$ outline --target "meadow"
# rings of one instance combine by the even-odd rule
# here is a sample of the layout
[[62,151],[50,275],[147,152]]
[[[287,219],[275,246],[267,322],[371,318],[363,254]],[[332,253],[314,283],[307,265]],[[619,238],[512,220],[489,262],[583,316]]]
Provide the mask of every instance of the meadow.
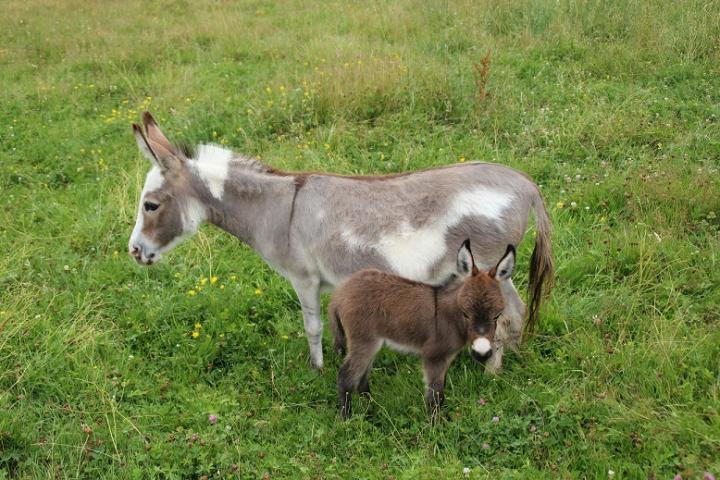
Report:
[[[720,1],[525,0],[354,2],[179,0],[104,2],[69,0],[5,0],[0,7],[0,286],[0,478],[517,478],[698,479],[720,468]],[[371,378],[373,398],[355,402],[355,417],[341,424],[335,405],[335,378],[340,361],[325,333],[326,367],[321,373],[311,370],[299,306],[292,288],[245,245],[210,226],[151,268],[138,267],[126,251],[148,162],[139,154],[129,125],[150,109],[172,141],[218,143],[282,169],[362,174],[397,172],[479,159],[509,165],[528,173],[541,185],[552,220],[557,282],[535,332],[519,354],[507,354],[502,375],[488,376],[463,352],[449,371],[444,420],[429,424],[422,402],[423,384],[416,358],[381,352]],[[533,232],[519,248],[517,284],[525,284]]]

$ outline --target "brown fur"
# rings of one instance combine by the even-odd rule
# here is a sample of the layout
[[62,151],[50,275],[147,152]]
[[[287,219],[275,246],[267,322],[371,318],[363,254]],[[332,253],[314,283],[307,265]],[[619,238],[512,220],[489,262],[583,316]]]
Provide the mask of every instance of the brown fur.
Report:
[[[330,325],[337,350],[348,352],[338,375],[338,396],[341,414],[345,419],[350,415],[351,405],[350,396],[354,390],[364,393],[369,392],[368,376],[374,357],[384,342],[388,341],[419,355],[422,359],[427,389],[425,402],[432,413],[442,404],[446,370],[461,349],[482,336],[492,343],[497,319],[505,307],[499,281],[495,278],[496,266],[490,273],[477,270],[473,260],[470,273],[463,282],[441,287],[436,287],[377,270],[368,269],[355,273],[338,287],[329,306]],[[514,249],[509,247],[503,261],[511,251],[514,259]]]

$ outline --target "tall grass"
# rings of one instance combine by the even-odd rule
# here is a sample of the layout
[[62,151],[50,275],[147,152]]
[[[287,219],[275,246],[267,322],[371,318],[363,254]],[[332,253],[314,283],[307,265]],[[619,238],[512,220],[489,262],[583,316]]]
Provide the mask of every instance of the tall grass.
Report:
[[[6,254],[0,257],[0,478],[194,478],[211,477],[428,478],[460,476],[467,466],[470,478],[510,477],[615,478],[702,478],[703,471],[720,472],[719,371],[719,228],[720,4],[716,2],[523,1],[383,2],[104,2],[7,0],[0,16],[0,236]],[[320,374],[310,370],[299,308],[291,287],[244,245],[209,227],[153,269],[140,269],[124,254],[147,164],[138,154],[128,126],[150,109],[173,140],[219,143],[282,168],[357,173],[397,172],[475,159],[504,163],[530,173],[541,186],[552,214],[558,281],[534,339],[520,355],[509,355],[501,377],[484,376],[463,354],[449,371],[446,421],[430,425],[422,408],[422,385],[415,359],[382,352],[372,375],[373,399],[361,402],[351,422],[338,423],[334,403],[334,379],[340,359],[326,348],[329,364]],[[520,245],[518,283],[525,282],[531,244]]]

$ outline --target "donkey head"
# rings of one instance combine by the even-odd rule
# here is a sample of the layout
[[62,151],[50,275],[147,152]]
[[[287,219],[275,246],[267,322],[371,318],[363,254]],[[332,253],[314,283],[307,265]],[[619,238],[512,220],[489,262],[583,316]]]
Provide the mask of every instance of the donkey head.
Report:
[[169,142],[149,113],[145,111],[143,118],[145,134],[139,125],[133,124],[134,133],[140,150],[151,162],[153,166],[147,175],[145,183],[140,199],[136,223],[129,241],[129,253],[139,264],[150,265],[160,260],[162,253],[168,251],[196,232],[199,226],[207,216],[206,209],[194,193],[192,177],[187,164],[189,159]]
[[485,361],[493,354],[492,346],[497,322],[503,311],[505,306],[504,298],[501,291],[501,282],[507,281],[511,278],[515,263],[515,250],[512,245],[508,245],[506,252],[496,266],[486,272],[478,269],[475,264],[468,239],[463,244],[458,252],[457,262],[458,272],[467,275],[458,293],[458,305],[466,323],[468,340],[471,345],[471,353],[474,359],[480,361]]

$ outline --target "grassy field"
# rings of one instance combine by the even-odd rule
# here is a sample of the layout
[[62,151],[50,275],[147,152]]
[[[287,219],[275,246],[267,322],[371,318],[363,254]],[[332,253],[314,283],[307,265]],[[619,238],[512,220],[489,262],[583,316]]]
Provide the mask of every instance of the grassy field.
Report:
[[[0,478],[600,478],[685,479],[720,473],[720,5],[718,1],[635,2],[615,1],[343,2],[180,0],[109,2],[4,0],[0,17],[0,265]],[[347,424],[337,421],[334,380],[340,360],[325,338],[327,365],[321,374],[310,370],[300,311],[293,290],[245,245],[209,226],[151,270],[138,267],[125,252],[147,163],[138,153],[129,125],[150,109],[172,140],[221,143],[281,168],[356,173],[398,172],[474,159],[499,162],[524,170],[541,185],[553,219],[558,284],[542,313],[539,330],[520,355],[507,355],[502,376],[486,376],[464,352],[449,371],[445,421],[430,425],[423,410],[421,374],[416,359],[383,351],[371,378],[375,397],[356,403],[356,415]],[[531,243],[529,234],[519,251],[519,284],[526,280]]]

